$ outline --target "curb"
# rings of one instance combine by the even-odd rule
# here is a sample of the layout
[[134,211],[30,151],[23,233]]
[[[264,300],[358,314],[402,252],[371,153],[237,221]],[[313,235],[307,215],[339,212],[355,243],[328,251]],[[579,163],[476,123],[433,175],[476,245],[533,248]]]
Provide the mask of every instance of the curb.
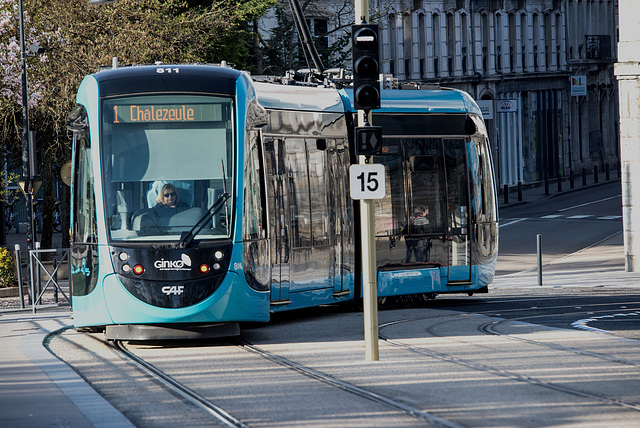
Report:
[[[19,288],[17,287],[10,287],[6,288],[0,288],[0,298],[13,297],[18,297],[19,295]],[[27,295],[29,291],[27,286],[23,286],[24,295]]]

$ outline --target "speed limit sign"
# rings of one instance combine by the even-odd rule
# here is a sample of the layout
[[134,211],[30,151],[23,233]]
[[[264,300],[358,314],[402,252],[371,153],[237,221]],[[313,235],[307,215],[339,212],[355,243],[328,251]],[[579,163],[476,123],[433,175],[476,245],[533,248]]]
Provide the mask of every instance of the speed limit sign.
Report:
[[350,167],[350,190],[351,198],[356,200],[367,199],[383,199],[385,196],[385,169],[383,164],[357,164]]

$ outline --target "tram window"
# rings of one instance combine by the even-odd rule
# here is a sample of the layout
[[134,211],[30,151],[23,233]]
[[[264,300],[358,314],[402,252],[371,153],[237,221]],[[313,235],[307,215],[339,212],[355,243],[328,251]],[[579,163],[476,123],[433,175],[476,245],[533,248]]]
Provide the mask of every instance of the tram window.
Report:
[[[235,141],[233,100],[227,97],[196,95],[168,95],[164,94],[109,98],[104,100],[102,111],[101,153],[106,213],[111,240],[175,240],[194,226],[223,194],[233,192]],[[233,220],[232,197],[225,205],[198,233],[198,238],[211,239],[229,237]],[[162,206],[156,198],[164,185],[169,183],[174,186],[181,202],[167,210],[159,210]]]
[[75,188],[75,204],[76,210],[75,214],[74,236],[73,238],[75,242],[84,243],[97,243],[97,223],[95,203],[94,177],[91,159],[91,150],[89,147],[89,138],[88,134],[83,132],[77,136],[78,153],[76,160],[77,166],[76,179],[74,184]]
[[[409,234],[420,234],[436,232],[442,228],[443,216],[441,210],[441,204],[443,192],[441,180],[441,168],[440,157],[437,153],[439,150],[437,140],[431,140],[436,144],[429,151],[436,151],[436,154],[425,156],[414,156],[409,159],[408,165],[409,169],[407,178],[409,195],[409,224],[414,227],[409,227]],[[420,227],[414,226],[418,222]]]
[[264,215],[262,201],[262,188],[260,178],[260,166],[258,150],[258,144],[254,142],[249,152],[247,161],[245,165],[244,194],[243,232],[245,240],[258,239],[264,237]]
[[467,203],[468,193],[468,182],[467,167],[465,152],[465,141],[461,139],[443,139],[444,147],[444,154],[447,183],[447,209],[450,220],[450,225],[455,228],[468,228],[468,207]]
[[486,139],[482,139],[479,143],[479,165],[482,175],[480,179],[482,192],[484,221],[496,221],[495,214],[496,211],[495,206],[496,205],[494,183],[492,179],[492,168],[491,159],[488,146]]
[[290,234],[293,247],[309,247],[311,244],[310,197],[305,139],[290,138],[286,140],[286,166],[288,174],[290,202],[291,228]]
[[313,149],[316,144],[312,141],[309,142],[309,162],[310,196],[312,211],[311,210],[313,246],[327,245],[329,242],[328,234],[329,224],[329,217],[327,201],[328,193],[326,175],[327,168],[325,160],[325,152]]
[[[376,231],[376,236],[392,236],[402,234],[406,224],[406,219],[404,198],[405,190],[402,162],[402,157],[393,155],[374,157],[374,162],[384,164],[386,173],[386,193],[385,198],[375,201]],[[389,143],[385,140],[385,144]]]

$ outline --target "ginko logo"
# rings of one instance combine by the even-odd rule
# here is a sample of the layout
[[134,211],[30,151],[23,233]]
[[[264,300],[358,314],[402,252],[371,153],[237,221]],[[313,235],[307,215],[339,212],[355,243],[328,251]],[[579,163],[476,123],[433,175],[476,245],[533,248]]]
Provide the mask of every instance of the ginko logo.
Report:
[[189,256],[183,253],[180,260],[167,260],[163,258],[154,262],[154,266],[159,270],[190,270],[192,262]]

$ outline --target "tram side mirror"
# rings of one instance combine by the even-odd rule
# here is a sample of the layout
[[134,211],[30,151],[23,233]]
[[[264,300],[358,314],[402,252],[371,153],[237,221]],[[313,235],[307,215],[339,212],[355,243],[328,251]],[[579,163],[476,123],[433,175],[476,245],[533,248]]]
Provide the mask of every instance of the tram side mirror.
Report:
[[68,186],[71,186],[71,162],[67,162],[61,167],[60,174],[62,182]]
[[81,105],[77,105],[72,112],[69,113],[67,117],[67,127],[70,131],[74,132],[80,132],[87,128],[88,124],[87,116],[85,108]]

